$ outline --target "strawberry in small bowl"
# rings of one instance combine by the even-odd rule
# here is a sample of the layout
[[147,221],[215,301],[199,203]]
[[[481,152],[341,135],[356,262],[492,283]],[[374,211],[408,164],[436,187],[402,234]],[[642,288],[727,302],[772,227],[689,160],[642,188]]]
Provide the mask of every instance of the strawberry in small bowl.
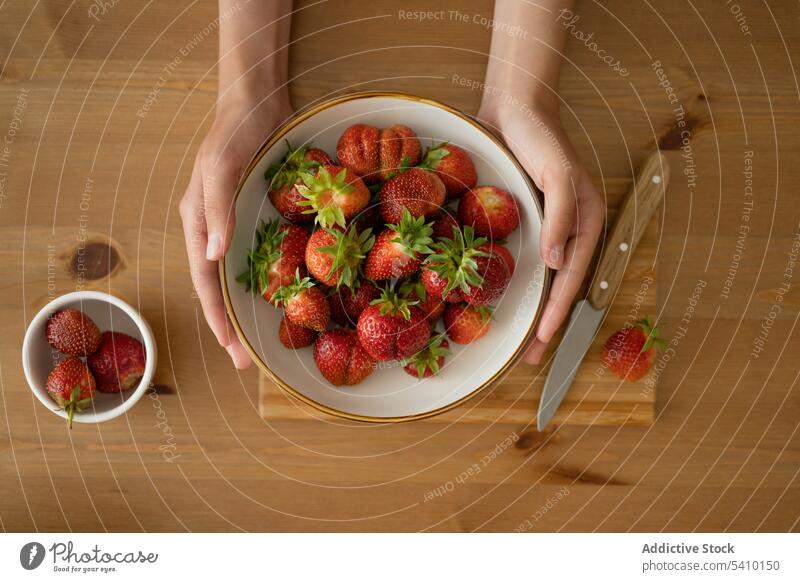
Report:
[[144,395],[152,380],[156,367],[156,346],[152,330],[136,309],[115,296],[95,291],[78,291],[55,298],[35,315],[28,326],[23,342],[22,357],[26,378],[37,399],[51,411],[64,418],[71,428],[73,423],[97,423],[107,421],[126,413]]

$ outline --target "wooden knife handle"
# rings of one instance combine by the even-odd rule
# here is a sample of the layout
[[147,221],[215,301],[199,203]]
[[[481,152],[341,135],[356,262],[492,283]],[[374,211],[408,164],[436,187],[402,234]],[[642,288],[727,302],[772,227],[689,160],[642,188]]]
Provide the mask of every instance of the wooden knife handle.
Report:
[[645,228],[662,202],[669,179],[669,166],[666,158],[657,149],[646,160],[635,177],[632,185],[623,203],[610,235],[606,240],[604,249],[589,294],[589,300],[594,309],[605,309],[611,302],[622,280],[630,258],[640,240]]

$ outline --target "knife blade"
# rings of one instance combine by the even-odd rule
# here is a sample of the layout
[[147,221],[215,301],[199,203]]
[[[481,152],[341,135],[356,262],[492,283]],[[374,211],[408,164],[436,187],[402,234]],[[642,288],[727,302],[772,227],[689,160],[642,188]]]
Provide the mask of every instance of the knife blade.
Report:
[[664,192],[669,181],[669,166],[666,158],[657,149],[646,160],[636,175],[623,203],[599,261],[587,298],[577,302],[572,311],[565,334],[557,350],[541,396],[537,418],[537,430],[542,431],[553,417],[567,392],[602,322],[606,312],[622,280],[629,260],[650,220],[663,201]]

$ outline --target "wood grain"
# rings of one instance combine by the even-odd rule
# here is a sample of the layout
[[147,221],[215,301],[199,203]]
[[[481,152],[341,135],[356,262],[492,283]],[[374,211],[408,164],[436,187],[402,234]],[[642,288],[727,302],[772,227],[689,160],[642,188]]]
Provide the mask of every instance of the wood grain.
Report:
[[[797,384],[800,298],[796,267],[788,291],[783,284],[800,221],[795,185],[800,182],[800,97],[795,72],[800,51],[799,7],[796,2],[740,3],[753,33],[745,37],[723,2],[577,2],[578,26],[631,72],[620,78],[577,38],[569,38],[560,86],[563,124],[607,203],[610,225],[636,169],[659,142],[674,173],[653,244],[659,278],[654,316],[673,349],[660,372],[654,422],[646,426],[561,425],[539,435],[527,425],[532,416],[502,422],[513,410],[535,411],[535,390],[520,371],[519,384],[489,394],[495,403],[481,422],[431,422],[371,427],[314,416],[263,419],[256,370],[236,372],[208,330],[192,288],[177,205],[186,185],[196,151],[215,114],[217,41],[213,27],[163,80],[164,67],[217,17],[215,0],[161,2],[121,1],[95,21],[87,15],[89,0],[6,1],[0,5],[0,138],[10,151],[0,157],[0,259],[4,268],[0,283],[0,525],[6,531],[473,531],[512,531],[529,520],[533,531],[797,531],[800,517],[800,389]],[[153,328],[159,346],[158,396],[141,401],[123,419],[70,432],[32,397],[21,370],[20,348],[27,323],[50,296],[77,288],[70,262],[83,239],[109,242],[120,256],[110,274],[82,284],[119,295],[140,309]],[[470,19],[419,22],[399,19],[396,1],[361,2],[298,2],[293,24],[290,75],[294,107],[357,89],[399,90],[429,96],[475,114],[481,93],[465,82],[483,80],[491,31]],[[659,60],[687,119],[697,186],[689,188],[675,111],[651,65]],[[491,16],[492,0],[468,0],[456,7],[467,15]],[[746,196],[746,152],[751,152],[753,198]],[[158,96],[144,117],[136,115],[158,83]],[[564,487],[570,493],[542,515],[541,510]],[[582,393],[601,409],[610,394]],[[178,458],[168,463],[160,449],[173,443]],[[403,10],[424,10],[429,2],[409,0]],[[650,266],[629,267],[628,274],[641,278]],[[614,301],[631,309],[636,300],[630,294]],[[751,353],[768,328],[762,352]],[[476,462],[481,471],[458,480]],[[528,380],[544,370],[527,368]]]

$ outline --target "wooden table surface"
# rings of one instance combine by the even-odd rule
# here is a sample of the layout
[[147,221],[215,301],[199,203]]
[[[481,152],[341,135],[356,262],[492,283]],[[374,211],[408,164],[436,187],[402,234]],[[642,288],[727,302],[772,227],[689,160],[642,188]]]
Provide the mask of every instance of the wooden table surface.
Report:
[[[0,279],[0,527],[8,531],[421,530],[625,531],[630,530],[775,531],[800,530],[799,348],[800,278],[796,261],[800,238],[800,88],[794,68],[800,61],[800,10],[796,2],[578,2],[561,83],[565,124],[613,214],[635,168],[657,140],[668,155],[673,170],[658,241],[659,295],[656,316],[673,349],[660,362],[656,418],[652,427],[559,427],[539,435],[523,422],[442,423],[433,421],[393,426],[368,426],[311,417],[270,421],[259,416],[257,371],[236,372],[206,327],[192,292],[177,207],[198,145],[212,120],[216,86],[216,1],[116,2],[7,0],[0,5],[0,134],[0,226],[3,275]],[[344,90],[383,89],[422,93],[475,113],[489,45],[491,1],[452,2],[443,20],[416,23],[398,12],[425,8],[426,2],[304,2],[293,21],[292,96],[297,108]],[[81,425],[71,432],[32,397],[21,370],[20,349],[26,324],[49,298],[80,286],[116,293],[140,309],[156,332],[159,349],[157,393],[142,400],[127,416],[102,425]],[[630,73],[624,77],[600,60],[593,47],[613,56]],[[682,106],[685,133],[676,123],[676,104]]]

